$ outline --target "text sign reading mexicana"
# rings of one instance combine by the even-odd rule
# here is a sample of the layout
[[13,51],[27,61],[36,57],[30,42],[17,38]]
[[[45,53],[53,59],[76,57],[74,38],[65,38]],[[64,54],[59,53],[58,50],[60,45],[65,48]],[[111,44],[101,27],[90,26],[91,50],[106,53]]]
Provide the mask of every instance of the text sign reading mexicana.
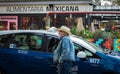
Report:
[[26,6],[22,5],[24,6],[3,6],[5,7],[1,6],[0,9],[1,9],[0,13],[43,13],[54,12],[52,11],[57,12],[82,12],[91,11],[91,9],[92,11],[91,6],[87,5],[56,5],[52,6],[46,5],[30,5]]

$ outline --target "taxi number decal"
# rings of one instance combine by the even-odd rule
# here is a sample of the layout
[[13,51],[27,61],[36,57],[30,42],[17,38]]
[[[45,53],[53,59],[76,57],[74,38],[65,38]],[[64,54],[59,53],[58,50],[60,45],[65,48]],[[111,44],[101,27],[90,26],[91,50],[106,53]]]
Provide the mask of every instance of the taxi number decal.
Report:
[[90,63],[95,63],[99,64],[100,60],[101,59],[97,59],[93,58],[94,59],[90,59]]
[[11,44],[10,43],[9,48],[16,48],[16,44]]
[[29,51],[19,50],[18,49],[18,53],[25,54],[29,53],[27,52]]

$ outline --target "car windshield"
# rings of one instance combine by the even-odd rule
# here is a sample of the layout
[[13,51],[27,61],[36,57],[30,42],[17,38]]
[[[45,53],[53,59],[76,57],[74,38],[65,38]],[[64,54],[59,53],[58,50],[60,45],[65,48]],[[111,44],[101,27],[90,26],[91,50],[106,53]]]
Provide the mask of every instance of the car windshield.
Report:
[[96,50],[100,52],[104,52],[104,49],[98,45],[94,44],[96,43],[90,42],[86,40],[81,37],[74,35],[72,36],[83,40],[92,47]]
[[101,52],[104,52],[104,50],[101,46],[97,45],[94,43],[86,41],[88,44],[97,50]]

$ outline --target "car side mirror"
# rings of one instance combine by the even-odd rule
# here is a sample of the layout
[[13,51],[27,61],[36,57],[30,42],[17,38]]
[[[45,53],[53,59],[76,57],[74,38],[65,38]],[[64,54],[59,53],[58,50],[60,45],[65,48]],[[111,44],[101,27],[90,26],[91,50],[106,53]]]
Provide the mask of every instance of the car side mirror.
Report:
[[77,57],[80,58],[86,58],[86,53],[82,51],[81,51],[77,53]]

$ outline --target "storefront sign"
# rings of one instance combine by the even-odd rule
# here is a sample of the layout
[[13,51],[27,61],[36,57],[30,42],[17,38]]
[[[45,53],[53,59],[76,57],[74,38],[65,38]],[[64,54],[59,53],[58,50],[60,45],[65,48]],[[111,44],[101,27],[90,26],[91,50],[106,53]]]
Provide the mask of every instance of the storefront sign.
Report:
[[46,5],[30,5],[26,6],[22,5],[24,6],[0,6],[0,11],[1,9],[0,14],[5,13],[11,13],[9,14],[14,13],[20,14],[23,13],[43,13],[54,12],[52,11],[57,12],[88,12],[92,11],[92,7],[88,5],[55,5],[51,7],[52,6]]
[[6,7],[6,12],[44,12],[44,10],[45,12],[44,7],[40,6],[15,6],[9,7],[10,6]]
[[74,11],[72,12],[76,11],[80,11],[79,8],[79,6],[56,6],[55,9],[55,11]]

